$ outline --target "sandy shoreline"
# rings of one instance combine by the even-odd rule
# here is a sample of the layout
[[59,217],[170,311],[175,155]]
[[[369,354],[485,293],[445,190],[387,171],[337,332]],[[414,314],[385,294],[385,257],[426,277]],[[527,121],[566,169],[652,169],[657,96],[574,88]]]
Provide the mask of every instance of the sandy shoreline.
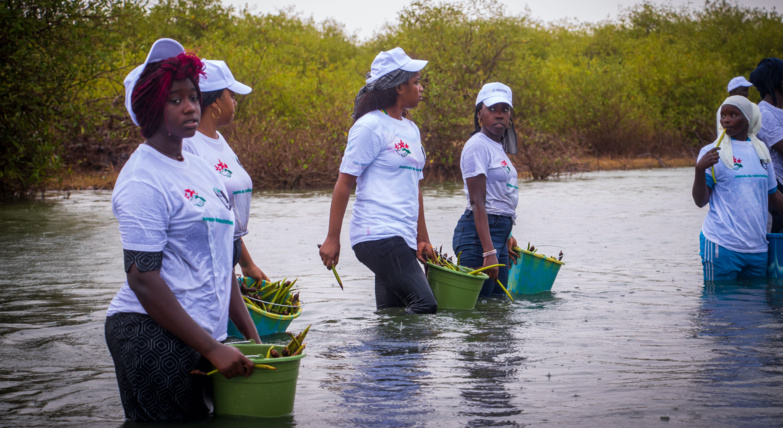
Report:
[[[580,172],[588,172],[606,170],[621,170],[667,168],[676,167],[689,167],[694,165],[694,160],[689,158],[677,158],[661,159],[649,157],[627,158],[589,158],[580,163]],[[47,190],[55,191],[78,190],[112,190],[119,171],[106,170],[101,172],[74,171],[59,177],[52,178],[46,185]],[[524,171],[519,174],[521,179],[530,178]]]

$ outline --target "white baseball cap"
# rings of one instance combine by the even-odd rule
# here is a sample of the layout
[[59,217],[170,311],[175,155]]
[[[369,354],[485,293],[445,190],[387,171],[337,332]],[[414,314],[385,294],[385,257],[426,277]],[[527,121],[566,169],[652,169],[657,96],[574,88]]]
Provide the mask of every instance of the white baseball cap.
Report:
[[483,86],[478,95],[476,101],[476,105],[482,103],[488,107],[498,103],[505,103],[512,107],[513,107],[512,100],[512,92],[510,88],[504,84],[497,82],[488,83]]
[[750,87],[754,85],[742,76],[738,76],[730,80],[727,87],[727,91],[731,91],[740,87]]
[[417,72],[424,68],[428,62],[424,60],[416,60],[412,59],[406,54],[402,48],[398,47],[388,51],[380,52],[375,58],[371,67],[370,77],[366,79],[366,83],[369,84],[381,77],[391,72],[399,69],[410,72]]
[[135,125],[140,126],[132,109],[132,96],[135,85],[137,81],[147,64],[164,60],[178,55],[185,52],[184,47],[178,42],[172,39],[162,38],[154,42],[144,63],[137,67],[127,75],[124,81],[124,85],[126,90],[125,105],[128,112]]
[[245,95],[251,92],[252,88],[244,84],[237,81],[224,61],[220,60],[204,60],[206,76],[202,77],[199,81],[199,87],[202,92],[210,92],[224,89],[228,89],[235,93]]

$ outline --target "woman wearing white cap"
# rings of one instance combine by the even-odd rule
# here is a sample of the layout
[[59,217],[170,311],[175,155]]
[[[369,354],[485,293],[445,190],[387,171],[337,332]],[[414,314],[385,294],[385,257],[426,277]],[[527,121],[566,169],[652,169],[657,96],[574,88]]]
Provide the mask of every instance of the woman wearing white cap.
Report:
[[743,96],[747,98],[749,95],[749,88],[754,85],[742,76],[738,76],[731,79],[727,86],[727,90],[730,96],[734,95],[738,95]]
[[463,148],[460,161],[467,203],[466,209],[454,229],[453,248],[456,254],[460,254],[461,264],[470,267],[490,266],[500,263],[506,266],[492,268],[485,271],[490,277],[483,285],[480,296],[503,296],[503,290],[495,284],[498,279],[506,287],[508,280],[509,255],[516,256],[512,249],[517,241],[510,235],[516,218],[518,195],[517,172],[504,149],[504,144],[515,139],[511,125],[512,91],[507,85],[496,82],[484,85],[478,95],[474,115],[474,132]]
[[126,108],[146,139],[131,156],[119,174],[112,196],[112,209],[118,220],[127,279],[112,301],[107,312],[105,336],[114,364],[125,416],[132,421],[182,421],[209,417],[209,407],[203,399],[210,383],[206,377],[190,375],[191,370],[209,371],[211,362],[224,376],[250,375],[255,365],[237,349],[221,343],[226,337],[228,319],[232,319],[241,331],[259,342],[258,335],[237,287],[233,286],[231,260],[234,217],[221,181],[200,158],[181,151],[182,139],[194,136],[199,123],[200,113],[199,75],[204,65],[194,54],[186,54],[179,43],[168,38],[155,41],[145,62],[126,77]]
[[719,110],[725,134],[713,143],[702,148],[697,161],[692,192],[693,200],[699,208],[709,203],[709,210],[700,233],[700,252],[705,282],[720,280],[731,280],[741,277],[766,277],[768,244],[766,238],[767,212],[768,204],[778,209],[783,208],[783,195],[778,191],[769,151],[764,143],[756,137],[761,125],[761,117],[758,106],[742,96],[730,96],[724,101]]
[[320,249],[320,255],[326,267],[331,268],[338,263],[340,251],[340,232],[351,189],[356,184],[356,197],[350,225],[350,240],[357,258],[375,273],[376,308],[405,307],[408,313],[435,313],[437,304],[423,272],[416,260],[423,262],[432,256],[432,249],[427,232],[419,183],[426,158],[418,128],[414,123],[403,116],[405,110],[416,107],[422,98],[423,88],[420,83],[420,72],[428,61],[412,60],[400,47],[377,54],[364,85],[354,101],[354,124],[350,130],[339,176],[334,188],[330,214],[328,235]]
[[224,61],[212,60],[205,60],[205,76],[201,78],[199,84],[202,94],[201,108],[202,112],[198,130],[194,136],[183,141],[183,150],[196,155],[207,161],[211,169],[220,175],[226,187],[230,203],[235,215],[234,234],[234,265],[239,263],[244,276],[253,278],[257,281],[270,280],[253,261],[244,244],[242,237],[248,233],[249,212],[252,195],[252,179],[244,169],[235,153],[217,128],[229,124],[233,120],[237,103],[235,94],[247,95],[253,90],[249,87],[237,81]]

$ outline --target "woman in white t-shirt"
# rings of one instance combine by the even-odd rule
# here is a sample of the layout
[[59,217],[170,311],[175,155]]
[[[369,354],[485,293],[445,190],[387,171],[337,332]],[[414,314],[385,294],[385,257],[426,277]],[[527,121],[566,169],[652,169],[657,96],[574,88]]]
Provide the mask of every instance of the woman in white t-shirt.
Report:
[[237,156],[217,129],[232,122],[237,104],[235,94],[247,95],[252,89],[236,80],[224,61],[205,60],[205,76],[201,78],[199,84],[202,94],[201,106],[202,112],[198,130],[194,136],[183,141],[183,151],[195,154],[203,159],[210,165],[210,169],[220,175],[227,190],[230,203],[235,215],[233,265],[239,264],[244,276],[251,277],[257,281],[270,280],[253,261],[243,241],[243,237],[248,233],[249,212],[252,195],[252,179],[244,169]]
[[702,148],[697,159],[692,194],[694,202],[700,208],[709,203],[709,209],[700,234],[700,252],[705,283],[720,280],[731,280],[741,277],[766,277],[768,243],[766,239],[767,209],[769,204],[778,210],[783,209],[783,197],[777,188],[773,166],[767,146],[756,137],[761,125],[760,108],[743,96],[729,96],[720,107],[721,124],[725,130],[725,137]]
[[[750,75],[751,81],[760,93],[762,100],[758,105],[761,115],[761,128],[758,133],[758,138],[764,142],[769,149],[772,161],[775,166],[775,173],[779,188],[783,190],[783,60],[776,58],[764,58]],[[783,212],[772,210],[773,218],[772,233],[780,233],[783,229]]]
[[518,179],[516,171],[504,149],[504,139],[509,138],[513,130],[510,126],[512,105],[512,91],[507,85],[495,82],[484,85],[477,97],[474,118],[475,129],[471,138],[466,142],[461,155],[460,163],[467,202],[466,209],[455,227],[452,244],[455,254],[459,254],[461,265],[475,268],[494,265],[499,263],[505,265],[485,270],[490,278],[484,282],[480,295],[501,297],[505,293],[496,283],[497,279],[507,287],[509,267],[509,256],[516,258],[513,248],[517,244],[511,233],[515,220],[518,201]]
[[320,255],[325,266],[330,269],[339,261],[341,227],[351,190],[356,184],[356,201],[353,207],[350,229],[351,244],[358,259],[375,273],[376,308],[404,307],[408,313],[436,313],[437,303],[417,259],[423,263],[433,255],[427,232],[419,183],[426,158],[418,128],[414,123],[403,116],[405,110],[416,107],[421,100],[423,89],[420,83],[421,72],[428,61],[412,60],[400,47],[378,54],[373,62],[364,87],[359,91],[354,104],[354,124],[350,130],[339,176],[334,188],[330,214],[328,235],[320,249]]
[[200,158],[181,151],[182,140],[196,133],[200,115],[198,80],[203,64],[194,54],[186,54],[179,42],[162,38],[154,43],[145,62],[126,77],[126,108],[146,139],[131,156],[119,174],[112,196],[112,209],[118,220],[123,250],[126,279],[107,310],[105,337],[113,360],[125,416],[132,421],[180,421],[207,418],[210,408],[203,395],[210,391],[208,377],[191,375],[191,370],[208,371],[211,363],[226,377],[251,374],[255,365],[237,349],[221,343],[226,337],[229,317],[247,337],[260,340],[237,287],[232,287],[233,273],[231,263],[234,218],[222,182]]

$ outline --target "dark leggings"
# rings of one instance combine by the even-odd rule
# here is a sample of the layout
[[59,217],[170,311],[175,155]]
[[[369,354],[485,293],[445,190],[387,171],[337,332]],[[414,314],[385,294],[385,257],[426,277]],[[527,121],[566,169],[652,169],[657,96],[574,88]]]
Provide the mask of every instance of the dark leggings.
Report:
[[210,363],[192,348],[152,320],[148,315],[135,313],[117,313],[106,318],[105,338],[113,360],[121,399],[126,419],[137,422],[166,422],[205,419],[210,415],[211,399],[211,380],[205,376],[190,375],[190,370],[210,371]]
[[239,261],[241,255],[242,249],[242,242],[241,238],[237,239],[233,242],[233,262],[232,266],[236,266]]
[[405,307],[407,313],[431,314],[437,312],[437,304],[432,291],[416,257],[416,252],[410,248],[402,237],[393,237],[358,243],[353,248],[358,260],[369,268],[375,275],[375,287],[376,305],[378,310],[396,307]]
[[[783,232],[783,214],[773,209],[771,205],[767,208],[772,217],[772,224],[771,233],[779,233]],[[783,192],[783,185],[778,182],[778,186],[777,187],[779,191]]]

